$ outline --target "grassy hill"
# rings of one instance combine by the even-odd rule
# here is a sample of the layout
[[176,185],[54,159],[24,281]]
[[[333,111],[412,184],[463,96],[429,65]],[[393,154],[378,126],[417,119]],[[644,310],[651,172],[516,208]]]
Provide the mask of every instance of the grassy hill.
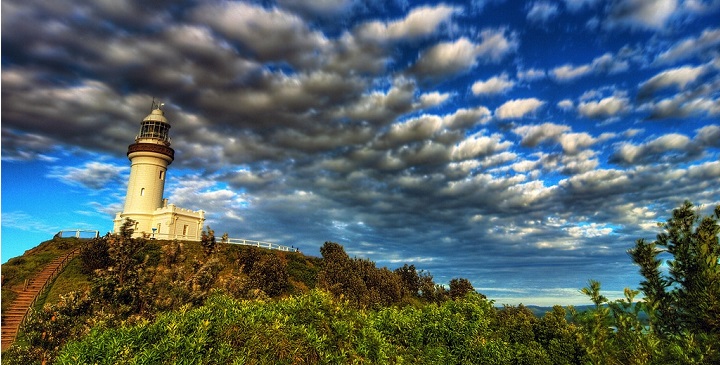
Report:
[[[288,285],[283,289],[282,295],[289,295],[306,292],[315,287],[321,259],[293,252],[274,251],[256,248],[251,246],[231,245],[226,244],[214,254],[219,270],[211,288],[218,288],[229,281],[237,281],[248,280],[248,275],[242,271],[242,264],[255,260],[260,261],[265,257],[275,257],[286,269],[288,276]],[[24,282],[40,272],[42,268],[55,258],[63,255],[76,248],[88,246],[91,241],[74,238],[55,238],[44,242],[20,256],[11,259],[2,266],[2,308],[5,309],[11,305],[16,296],[15,292],[22,289]],[[171,268],[191,271],[197,263],[205,260],[200,242],[184,242],[164,240],[148,240],[139,255],[145,255],[148,266],[161,270]],[[83,257],[75,257],[58,276],[49,288],[45,296],[38,304],[39,308],[46,304],[57,303],[61,295],[74,291],[88,290],[91,284],[93,273],[83,269]],[[163,249],[167,250],[182,245],[182,258],[178,258],[176,262],[166,265],[160,262],[164,256]]]
[[[347,257],[341,245],[326,243],[322,250],[323,258],[309,257],[302,254],[223,244],[210,245],[197,242],[149,241],[106,237],[100,240],[85,242],[57,239],[42,244],[22,257],[8,262],[7,267],[23,267],[37,271],[44,261],[81,245],[84,252],[72,261],[49,289],[42,307],[31,317],[17,343],[3,354],[3,364],[78,363],[115,364],[119,363],[202,364],[274,364],[357,363],[380,364],[492,363],[505,362],[536,364],[576,363],[583,353],[575,334],[579,328],[565,321],[566,312],[559,310],[540,319],[524,308],[498,310],[480,294],[446,290],[434,283],[430,275],[407,265],[395,271],[376,267],[372,261]],[[18,285],[24,276],[15,275],[7,285]],[[542,339],[534,335],[535,328],[546,328]]]
[[[686,209],[676,211],[666,227],[674,245],[694,249],[677,252],[694,254],[673,257],[701,270],[688,278],[701,280],[701,286],[660,288],[653,304],[633,300],[639,291],[625,289],[625,299],[610,302],[601,294],[600,283],[591,280],[583,291],[595,305],[585,311],[507,306],[500,308],[475,291],[468,279],[451,279],[449,289],[434,283],[432,275],[409,264],[394,270],[379,268],[370,260],[349,257],[341,245],[327,241],[320,250],[322,258],[216,242],[210,230],[200,242],[160,241],[130,238],[129,234],[113,235],[89,241],[54,239],[3,265],[3,308],[14,299],[12,291],[57,256],[81,246],[83,250],[56,279],[27,322],[15,344],[2,354],[3,364],[138,363],[332,364],[339,363],[391,364],[576,364],[599,363],[638,364],[697,364],[720,363],[718,301],[720,206],[712,217],[699,220]],[[655,246],[640,239],[631,254],[646,268],[660,264],[654,258]],[[652,270],[642,273],[652,280]]]
[[[41,243],[37,246],[27,251],[21,256],[12,258],[2,265],[2,307],[3,311],[10,306],[17,296],[16,292],[22,290],[26,280],[30,279],[36,275],[49,263],[54,259],[67,253],[82,245],[84,241],[74,238],[56,238]],[[62,284],[55,290],[56,294],[59,291],[64,292],[75,289],[87,284],[87,279],[85,275],[79,276],[72,274],[73,268],[77,268],[78,260],[73,260],[62,274],[64,283],[73,283],[71,284]],[[39,303],[40,306],[44,303]]]

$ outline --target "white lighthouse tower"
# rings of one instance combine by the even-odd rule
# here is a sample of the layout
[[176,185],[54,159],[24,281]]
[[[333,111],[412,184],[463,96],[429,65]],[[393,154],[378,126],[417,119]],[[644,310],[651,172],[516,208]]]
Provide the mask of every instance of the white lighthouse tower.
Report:
[[114,222],[114,232],[118,233],[127,217],[134,221],[134,236],[147,236],[152,238],[167,239],[200,240],[201,233],[204,220],[204,210],[195,211],[179,208],[163,199],[167,168],[174,161],[174,151],[170,146],[169,130],[170,125],[164,114],[161,104],[157,104],[153,101],[150,114],[142,120],[139,134],[135,137],[135,143],[129,146],[127,155],[131,163],[130,175],[124,208],[123,212],[117,213]]

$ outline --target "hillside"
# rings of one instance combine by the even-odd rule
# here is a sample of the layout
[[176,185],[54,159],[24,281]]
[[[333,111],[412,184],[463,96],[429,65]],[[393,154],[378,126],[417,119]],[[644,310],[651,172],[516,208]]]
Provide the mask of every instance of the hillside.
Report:
[[[287,286],[283,286],[282,292],[277,294],[288,295],[305,292],[315,287],[317,274],[321,260],[315,257],[306,256],[301,253],[265,250],[249,246],[231,245],[224,245],[212,257],[214,269],[218,271],[215,279],[209,288],[219,288],[232,282],[249,280],[248,274],[250,270],[243,271],[243,265],[253,261],[277,261],[273,257],[284,267],[287,274]],[[25,281],[40,272],[42,268],[55,258],[80,247],[87,249],[92,245],[90,241],[73,238],[55,238],[44,242],[20,256],[11,259],[2,266],[2,306],[3,310],[9,307],[15,299],[17,291],[21,291]],[[203,257],[203,248],[200,242],[185,242],[161,240],[148,240],[142,249],[136,254],[146,260],[145,265],[159,271],[171,270],[180,271],[192,271],[201,263],[206,263],[207,258]],[[58,276],[38,303],[37,308],[41,308],[45,304],[56,304],[61,296],[71,291],[82,291],[90,289],[93,275],[92,270],[84,267],[85,258],[76,256]],[[170,251],[175,255],[172,263],[168,263]],[[88,251],[88,255],[92,256],[93,252]]]
[[[322,258],[309,257],[299,253],[265,250],[216,242],[210,236],[202,242],[155,241],[110,236],[91,241],[56,239],[45,242],[22,257],[9,261],[6,268],[29,267],[31,262],[43,263],[40,257],[59,255],[80,246],[82,252],[55,281],[11,349],[3,353],[4,364],[55,363],[263,363],[436,363],[444,359],[450,363],[480,358],[518,360],[528,363],[549,362],[551,358],[578,358],[582,352],[579,344],[573,341],[577,327],[565,321],[566,311],[559,309],[540,320],[525,308],[498,310],[480,294],[474,294],[469,281],[455,278],[449,291],[434,283],[430,274],[406,265],[394,271],[376,267],[372,261],[348,257],[341,245],[328,242],[321,248]],[[552,334],[536,341],[533,326],[553,327]],[[7,283],[8,289],[23,280],[17,276]],[[485,334],[481,342],[470,334]]]
[[[435,284],[431,275],[408,264],[394,270],[379,268],[370,260],[349,257],[341,245],[327,241],[320,250],[322,258],[223,243],[208,229],[200,243],[133,239],[128,231],[88,241],[54,239],[3,265],[3,308],[13,300],[11,291],[57,256],[81,246],[81,251],[56,280],[34,311],[13,346],[2,353],[4,364],[95,363],[216,363],[265,364],[286,363],[459,364],[463,363],[572,364],[601,363],[644,364],[697,364],[720,363],[720,280],[719,206],[710,217],[700,217],[688,203],[675,210],[655,242],[638,241],[629,254],[647,280],[640,283],[640,290],[625,289],[625,299],[609,302],[601,293],[601,283],[592,280],[581,290],[595,305],[583,312],[555,306],[540,317],[533,313],[545,309],[507,306],[499,309],[462,278],[451,279],[448,288]],[[659,247],[666,247],[674,271],[660,272]],[[634,300],[642,290],[645,301]]]
[[[2,310],[4,311],[10,306],[17,296],[17,292],[22,291],[25,282],[36,275],[49,263],[54,259],[67,253],[81,246],[84,242],[75,238],[55,238],[55,239],[43,242],[37,246],[27,251],[21,256],[9,259],[6,263],[2,265]],[[87,279],[85,275],[81,277],[77,277],[73,279],[69,278],[62,280],[68,283],[72,281],[72,290],[87,283]],[[66,277],[72,275],[73,269],[77,267],[79,260],[73,260],[61,275]],[[66,290],[59,288],[55,290]]]

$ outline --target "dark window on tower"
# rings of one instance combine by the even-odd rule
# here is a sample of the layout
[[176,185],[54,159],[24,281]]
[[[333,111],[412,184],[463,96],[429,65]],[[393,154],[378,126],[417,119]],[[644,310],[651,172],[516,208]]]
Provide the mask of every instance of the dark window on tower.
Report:
[[164,180],[165,172],[166,171],[160,171],[159,175],[159,179],[162,180]]
[[141,188],[140,195],[140,196],[144,196],[145,188]]

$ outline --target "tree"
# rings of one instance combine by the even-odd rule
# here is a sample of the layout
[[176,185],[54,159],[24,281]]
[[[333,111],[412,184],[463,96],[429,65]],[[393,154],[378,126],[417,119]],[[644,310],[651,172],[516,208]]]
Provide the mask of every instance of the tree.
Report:
[[[645,280],[641,282],[640,287],[650,307],[655,310],[653,323],[661,335],[679,334],[687,330],[694,332],[720,334],[720,265],[718,261],[720,254],[719,232],[720,206],[716,207],[713,216],[701,217],[690,202],[686,202],[672,212],[672,216],[662,227],[664,231],[658,235],[656,241],[649,243],[643,240],[637,240],[635,248],[628,252],[639,268]],[[663,257],[667,257],[668,272],[665,276],[660,269]]]
[[332,242],[325,242],[320,251],[323,258],[323,265],[318,277],[318,281],[321,287],[327,290],[337,297],[343,296],[355,302],[355,304],[362,304],[363,299],[366,295],[367,290],[365,283],[356,270],[356,266],[351,258],[346,254],[342,245]]
[[201,244],[206,258],[212,255],[216,250],[217,246],[216,239],[214,234],[214,230],[207,226],[207,231],[203,230],[201,234]]
[[[590,285],[582,290],[595,304],[595,309],[575,316],[576,321],[584,328],[579,338],[590,363],[657,364],[673,363],[693,364],[720,363],[720,249],[719,234],[720,206],[716,207],[712,216],[701,217],[691,203],[686,202],[672,212],[671,218],[659,226],[664,229],[653,243],[640,239],[629,253],[644,279],[640,284],[640,291],[625,289],[625,299],[610,302],[600,294],[600,282],[590,281]],[[641,290],[645,300],[638,302],[632,301]],[[641,316],[642,311],[648,315],[648,327]]]
[[112,263],[108,253],[109,246],[106,238],[94,238],[85,245],[81,250],[79,255],[81,264],[81,269],[82,273],[88,275],[93,274],[94,271],[100,269],[105,269],[111,265]]
[[448,294],[450,298],[454,300],[463,298],[469,293],[475,291],[471,283],[468,279],[464,278],[453,278],[449,283],[450,288]]
[[414,265],[403,264],[404,266],[396,269],[394,272],[400,279],[402,284],[403,291],[408,294],[414,297],[419,297],[420,293],[419,294],[421,282],[420,277]]
[[251,287],[262,290],[266,294],[271,297],[279,296],[286,290],[289,284],[286,266],[276,255],[270,254],[264,255],[254,264],[249,272],[249,280]]

